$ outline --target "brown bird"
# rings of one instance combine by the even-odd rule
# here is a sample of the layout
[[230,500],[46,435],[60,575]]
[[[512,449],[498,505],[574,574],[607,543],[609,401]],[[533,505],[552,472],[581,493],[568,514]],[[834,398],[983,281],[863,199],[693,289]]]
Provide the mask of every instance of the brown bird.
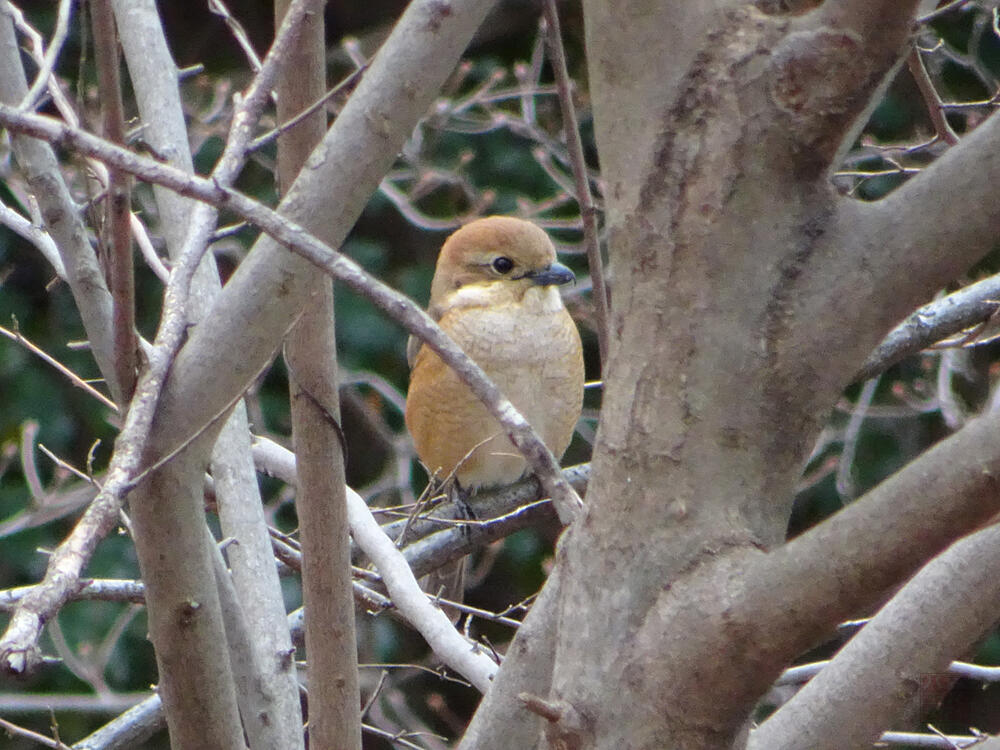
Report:
[[[494,216],[473,221],[453,233],[441,248],[432,285],[428,313],[485,372],[530,423],[557,459],[566,451],[582,409],[584,370],[581,342],[577,328],[563,304],[557,287],[576,279],[571,270],[557,262],[554,246],[545,232],[532,223],[517,218]],[[430,348],[412,340],[408,353],[412,369],[405,418],[421,461],[431,473],[443,478],[452,476],[464,492],[510,484],[521,478],[529,469],[525,460],[498,423],[459,378]]]

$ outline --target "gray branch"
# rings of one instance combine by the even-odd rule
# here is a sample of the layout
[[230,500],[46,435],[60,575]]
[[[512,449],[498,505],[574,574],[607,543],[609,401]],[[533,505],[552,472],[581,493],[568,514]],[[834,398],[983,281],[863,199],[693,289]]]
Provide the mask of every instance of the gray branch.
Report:
[[995,275],[920,307],[889,333],[868,358],[857,373],[855,381],[867,380],[883,372],[906,357],[914,354],[958,332],[989,320],[1000,307],[1000,275]]

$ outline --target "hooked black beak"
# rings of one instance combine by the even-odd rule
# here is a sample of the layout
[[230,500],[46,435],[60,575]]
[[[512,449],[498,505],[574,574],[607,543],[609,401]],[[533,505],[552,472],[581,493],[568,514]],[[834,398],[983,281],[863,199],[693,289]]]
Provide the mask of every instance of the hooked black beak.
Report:
[[558,262],[554,262],[546,268],[539,271],[532,271],[525,274],[525,277],[530,279],[534,284],[540,286],[561,285],[576,281],[575,274],[566,266]]

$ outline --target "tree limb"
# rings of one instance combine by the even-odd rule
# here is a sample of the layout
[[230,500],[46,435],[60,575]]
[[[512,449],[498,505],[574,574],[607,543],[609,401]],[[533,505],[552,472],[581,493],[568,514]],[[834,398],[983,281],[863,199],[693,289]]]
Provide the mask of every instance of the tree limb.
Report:
[[802,690],[751,734],[750,750],[789,750],[806,746],[814,750],[835,750],[870,747],[903,708],[918,692],[925,676],[945,673],[952,659],[966,650],[994,624],[1000,603],[1000,578],[994,573],[1000,562],[1000,526],[992,525],[961,540],[926,565]]
[[439,658],[468,679],[482,693],[487,692],[498,667],[478,645],[471,644],[457,631],[444,611],[433,605],[419,586],[415,577],[400,552],[379,527],[363,499],[347,488],[348,514],[354,539],[376,565],[395,605],[412,625],[419,631]]
[[[288,657],[292,645],[286,622],[282,591],[275,568],[258,485],[250,456],[250,443],[245,407],[240,403],[234,408],[212,450],[211,465],[222,533],[236,541],[228,550],[233,580],[244,606],[246,624],[253,636],[247,640],[256,652],[257,682],[273,701],[267,708],[267,725],[254,731],[254,743],[292,748],[302,744],[302,719],[296,674],[289,668]],[[153,150],[182,171],[192,172],[192,163],[178,87],[177,72],[164,35],[155,3],[148,0],[116,2],[117,21],[122,29],[128,65],[144,126],[143,137]],[[247,114],[260,108],[270,96],[279,63],[294,49],[299,26],[307,11],[307,3],[298,2],[278,30],[259,75],[236,109],[234,136],[229,138],[215,172],[220,184],[228,184],[241,169],[247,157],[252,127],[256,118]],[[175,259],[183,256],[188,245],[206,247],[217,224],[217,212],[160,186],[153,186],[168,250]],[[212,256],[206,252],[193,277],[185,311],[190,324],[202,319],[222,285]],[[257,698],[245,693],[254,687],[246,680],[237,684],[245,702]],[[235,663],[240,653],[230,649]],[[154,502],[170,502],[167,497]]]
[[866,380],[885,371],[908,356],[913,355],[954,334],[990,320],[1000,308],[1000,276],[994,275],[926,304],[913,312],[891,331],[868,357],[855,377],[855,381]]
[[[333,279],[319,274],[307,295],[305,309],[286,339],[284,351],[288,372],[292,433],[297,465],[296,506],[302,555],[302,581],[309,696],[308,705],[310,746],[361,750],[357,645],[350,561],[350,542],[345,491],[345,449],[340,423],[339,377],[334,312]],[[277,121],[286,122],[323,95],[326,85],[326,53],[322,2],[313,2],[299,44],[283,65],[277,91]],[[326,113],[322,108],[278,136],[278,187],[290,184],[326,130]],[[275,3],[276,18],[285,12],[286,0]]]
[[[992,413],[973,420],[837,514],[767,555],[753,555],[742,562],[746,584],[733,611],[748,608],[736,618],[771,632],[748,638],[761,644],[758,658],[772,659],[770,669],[778,669],[828,635],[836,624],[877,603],[885,593],[954,541],[1000,512],[1000,450],[991,437],[997,429],[998,416]],[[952,619],[955,613],[941,609],[939,618]],[[771,616],[776,610],[787,613],[777,621]],[[767,651],[776,649],[772,658],[764,656]]]
[[[50,145],[31,138],[16,136],[12,140],[14,153],[33,193],[38,201],[46,229],[58,248],[71,291],[89,340],[95,361],[107,383],[114,401],[121,406],[124,402],[115,377],[112,331],[112,301],[76,205],[61,174],[57,159]],[[28,93],[9,6],[4,2],[0,9],[0,100],[8,107],[24,98]]]

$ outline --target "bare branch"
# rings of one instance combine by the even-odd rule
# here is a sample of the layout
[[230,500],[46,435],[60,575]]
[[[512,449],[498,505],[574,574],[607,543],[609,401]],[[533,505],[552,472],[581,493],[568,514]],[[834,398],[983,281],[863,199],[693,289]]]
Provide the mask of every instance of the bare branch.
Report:
[[[958,542],[926,566],[839,652],[827,667],[753,733],[750,747],[774,749],[808,747],[820,750],[859,746],[875,741],[904,704],[919,690],[922,676],[945,672],[953,657],[968,649],[994,622],[1000,602],[1000,578],[993,573],[1000,562],[1000,526],[993,525]],[[929,610],[938,616],[927,617]]]
[[923,62],[920,49],[914,44],[907,57],[907,65],[923,97],[937,137],[950,145],[958,144],[959,138],[949,124],[942,108],[943,104],[932,83]]
[[262,64],[254,49],[244,28],[228,9],[222,0],[208,0],[209,10],[216,15],[221,17],[240,47],[255,73],[260,71]]
[[54,33],[46,52],[44,60],[29,91],[25,94],[18,108],[26,110],[34,109],[41,94],[48,86],[60,53],[67,37],[69,28],[69,22],[73,4],[71,0],[60,0]]
[[[289,395],[298,474],[296,508],[300,531],[306,650],[309,666],[309,745],[360,750],[362,739],[357,660],[357,645],[350,563],[350,545],[345,488],[345,445],[340,423],[340,408],[332,278],[318,275],[303,312],[286,339],[284,352],[289,371]],[[288,121],[323,95],[326,77],[326,52],[322,2],[313,2],[297,46],[285,59],[278,82],[277,111],[279,121]],[[284,131],[278,140],[278,186],[290,185],[326,129],[326,112],[319,110]],[[287,11],[287,0],[275,2],[277,19]]]
[[124,711],[144,700],[149,694],[145,692],[111,693],[96,695],[89,693],[76,694],[68,693],[55,694],[49,692],[45,693],[0,693],[0,712],[8,713],[63,711],[71,711],[78,714],[103,714]]
[[[793,600],[799,607],[799,642],[787,644],[789,659],[815,644],[815,640],[845,618],[866,607],[957,538],[992,517],[1000,508],[997,478],[1000,474],[1000,451],[988,438],[996,430],[997,414],[988,414],[969,421],[962,429],[942,441],[842,511],[749,566],[746,579],[754,582],[754,607],[785,606]],[[831,550],[841,550],[832,563]]]
[[12,331],[0,326],[0,334],[20,344],[50,365],[63,375],[75,386],[83,390],[113,411],[117,412],[117,405],[67,367],[46,353],[27,339],[18,331]]
[[906,357],[916,353],[958,332],[989,320],[1000,308],[1000,275],[994,275],[920,307],[891,331],[867,359],[855,377],[856,381],[868,379],[884,371]]
[[51,739],[39,733],[27,729],[4,719],[0,718],[0,729],[3,729],[9,736],[17,736],[28,739],[45,747],[53,748],[57,750],[68,750],[68,747],[60,741]]
[[472,682],[479,691],[486,693],[498,666],[476,646],[471,644],[458,633],[445,613],[431,604],[424,592],[420,590],[417,581],[402,555],[379,527],[363,499],[348,487],[347,496],[349,518],[354,539],[376,565],[395,605],[426,640],[438,657]]
[[0,223],[34,245],[51,265],[57,276],[66,280],[66,271],[59,254],[58,248],[48,233],[17,212],[0,202]]
[[73,745],[73,750],[129,750],[138,746],[147,741],[153,734],[164,729],[166,722],[162,707],[162,701],[158,695],[152,695],[115,719]]
[[917,19],[916,23],[920,25],[926,24],[938,19],[942,16],[955,10],[959,9],[968,4],[971,0],[951,0],[951,1],[933,11],[922,16]]
[[[131,239],[131,189],[129,175],[112,168],[107,184],[104,240],[105,272],[113,302],[113,320],[114,364],[118,383],[125,400],[130,399],[134,391],[138,366],[138,344],[135,328],[135,288]],[[118,41],[109,0],[94,0],[91,11],[94,33],[104,137],[120,146],[125,144],[124,108],[120,83]]]
[[[936,289],[949,282],[983,254],[1000,230],[1000,216],[982,209],[981,197],[991,195],[1000,176],[1000,159],[994,158],[1000,142],[1000,118],[992,116],[963,138],[961,143],[947,151],[916,178],[909,181],[877,203],[857,207],[854,218],[860,246],[871,251],[869,258],[873,271],[864,282],[879,290],[879,301],[874,304],[890,324],[909,311],[897,309],[908,300],[894,291],[902,285],[922,291],[925,300]],[[945,211],[930,209],[939,205],[942,194],[962,195],[963,201],[950,201]],[[939,253],[941,247],[953,248],[951,253]],[[909,270],[902,276],[897,272],[901,266]],[[851,281],[860,272],[856,271],[846,278]],[[844,261],[855,262],[849,255]]]
[[575,181],[575,195],[581,211],[589,268],[593,286],[593,296],[602,373],[607,363],[609,340],[609,302],[604,277],[603,265],[597,229],[597,210],[593,203],[577,118],[572,99],[571,85],[563,47],[556,0],[543,0],[543,12],[547,27],[550,51],[563,115],[564,129]]
[[271,130],[255,138],[248,148],[254,152],[263,147],[294,127],[300,122],[308,118],[326,105],[329,100],[341,93],[347,88],[355,84],[367,68],[367,63],[365,63],[313,102]]

